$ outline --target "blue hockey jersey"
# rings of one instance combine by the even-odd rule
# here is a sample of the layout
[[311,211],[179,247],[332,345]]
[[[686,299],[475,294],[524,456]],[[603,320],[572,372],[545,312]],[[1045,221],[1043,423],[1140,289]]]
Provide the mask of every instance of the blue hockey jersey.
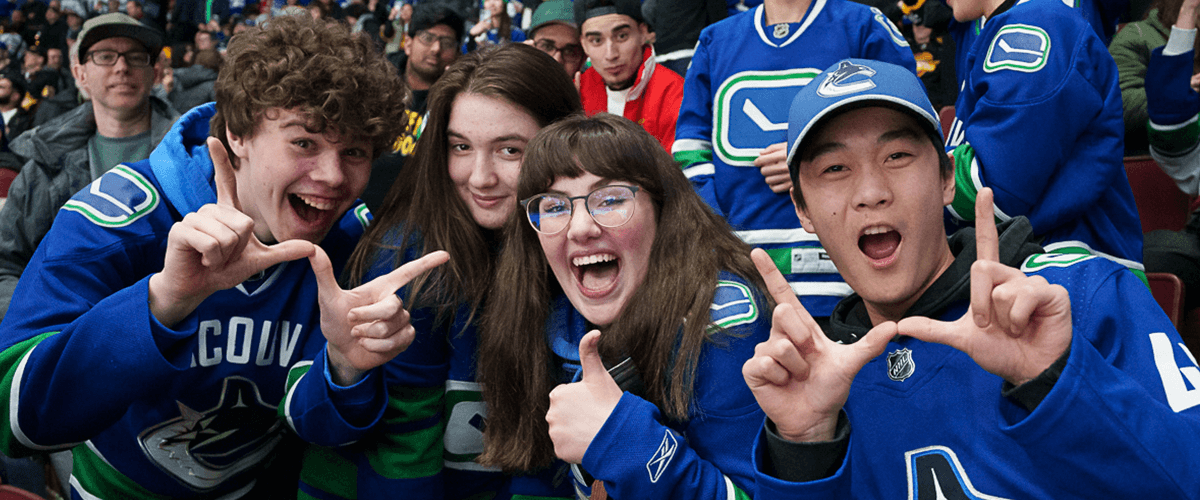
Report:
[[[67,201],[24,273],[0,332],[0,384],[10,399],[3,412],[0,446],[6,454],[74,448],[71,488],[77,498],[238,498],[253,488],[256,474],[271,460],[288,422],[303,439],[331,443],[351,441],[384,409],[366,404],[382,386],[378,373],[349,388],[334,388],[322,374],[325,368],[315,276],[306,260],[281,263],[231,289],[215,292],[175,328],[165,328],[148,310],[148,279],[162,269],[169,231],[184,216],[216,200],[211,163],[205,143],[214,106],[210,104],[185,114],[147,161],[117,166]],[[321,244],[339,270],[362,233],[369,216],[360,204],[336,225]]]
[[814,0],[800,23],[766,24],[764,6],[708,26],[701,35],[687,75],[672,153],[704,200],[733,226],[738,236],[751,245],[764,248],[772,257],[806,307],[814,316],[827,316],[840,298],[851,293],[814,235],[802,229],[788,195],[773,193],[753,162],[768,145],[786,142],[788,110],[796,93],[825,68],[848,57],[882,60],[908,68],[915,73],[915,59],[905,39],[879,10],[844,0]]
[[[763,414],[748,387],[742,382],[741,367],[753,354],[754,348],[769,337],[771,315],[758,307],[765,302],[759,293],[741,278],[722,272],[711,308],[713,324],[728,329],[716,342],[706,343],[701,351],[693,387],[692,416],[685,422],[667,422],[655,405],[629,392],[625,393],[587,449],[581,464],[594,478],[602,480],[609,497],[621,499],[685,499],[708,498],[745,499],[752,483],[753,472],[747,451],[763,418]],[[552,351],[563,363],[564,383],[581,379],[578,351],[579,342],[590,329],[586,321],[563,295],[555,299],[553,311],[547,322],[547,337]],[[572,474],[577,493],[582,500],[590,495],[590,484],[584,484],[579,474]]]
[[[765,435],[755,447],[757,499],[927,499],[1200,498],[1200,477],[1193,472],[1200,463],[1200,451],[1195,442],[1200,432],[1200,368],[1141,280],[1124,267],[1096,256],[1036,253],[1024,259],[1020,270],[1066,288],[1070,296],[1073,334],[1064,368],[1051,388],[1032,411],[1000,393],[1004,380],[983,370],[967,354],[947,346],[900,336],[888,344],[884,353],[866,364],[856,375],[844,408],[850,423],[849,445],[844,459],[831,477],[809,482],[785,482],[764,472]],[[928,316],[952,322],[965,314],[969,300],[969,269],[975,251],[957,252],[960,258],[929,290],[957,290],[953,293],[927,293],[918,302],[930,305]],[[865,331],[871,321],[848,306],[844,319]],[[893,370],[896,359],[907,363],[908,370]]]
[[1149,119],[1147,126],[1151,154],[1163,169],[1185,193],[1195,196],[1200,192],[1200,115],[1200,95],[1191,89],[1190,82],[1193,70],[1195,32],[1173,28],[1171,36],[1166,46],[1157,48],[1152,51],[1145,78]]
[[1103,43],[1078,13],[1058,0],[1024,0],[982,22],[955,25],[953,33],[961,54],[958,70],[963,84],[955,106],[956,118],[948,134],[948,147],[954,148],[957,194],[948,212],[956,220],[973,220],[975,194],[984,187],[991,187],[995,194],[995,212],[999,221],[1021,214],[1029,218],[1046,251],[1087,253],[1104,256],[1140,273],[1143,269],[1140,221],[1122,162],[1124,126],[1116,66]]

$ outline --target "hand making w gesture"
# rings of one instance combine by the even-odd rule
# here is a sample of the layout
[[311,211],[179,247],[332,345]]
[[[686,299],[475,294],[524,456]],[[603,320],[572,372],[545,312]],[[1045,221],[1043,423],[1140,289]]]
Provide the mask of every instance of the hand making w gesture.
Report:
[[150,312],[165,326],[172,327],[192,312],[213,293],[236,286],[255,274],[273,265],[310,256],[316,245],[299,239],[267,246],[254,235],[255,223],[249,216],[242,212],[233,169],[224,146],[217,138],[210,137],[207,144],[213,163],[217,201],[187,215],[172,227],[169,233],[163,270],[150,278],[149,285]]
[[1065,353],[1071,342],[1072,326],[1070,299],[1064,287],[1050,284],[1041,276],[1028,276],[1019,270],[999,262],[999,240],[994,221],[992,190],[985,188],[978,193],[975,210],[977,258],[971,269],[971,304],[966,314],[956,321],[946,322],[920,317],[905,318],[899,322],[899,333],[925,341],[944,344],[968,354],[983,369],[1017,385],[1034,378]]
[[854,377],[869,360],[881,354],[896,331],[896,322],[887,322],[876,326],[857,342],[849,345],[838,344],[826,337],[812,317],[798,300],[790,286],[765,251],[756,248],[751,255],[772,296],[778,304],[773,313],[771,334],[768,340],[756,346],[755,355],[743,365],[744,379],[767,416],[775,423],[777,432],[786,439],[798,442],[827,441],[833,439],[839,411],[846,402]]

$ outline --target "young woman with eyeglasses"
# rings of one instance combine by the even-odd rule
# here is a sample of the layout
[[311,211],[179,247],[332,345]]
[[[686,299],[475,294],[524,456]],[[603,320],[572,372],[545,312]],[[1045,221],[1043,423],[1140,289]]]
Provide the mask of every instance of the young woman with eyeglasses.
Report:
[[573,117],[543,129],[528,146],[516,190],[523,206],[505,225],[505,241],[487,305],[480,342],[479,372],[489,413],[481,463],[518,471],[560,467],[563,462],[574,464],[571,476],[580,495],[593,495],[597,479],[614,499],[744,498],[752,482],[751,445],[764,416],[740,376],[742,365],[769,334],[771,304],[746,247],[700,199],[669,154],[637,124],[615,115],[601,114],[591,118]]
[[494,492],[503,499],[510,480],[472,460],[483,448],[480,428],[486,416],[475,377],[477,312],[485,302],[501,240],[499,229],[517,207],[516,178],[527,143],[543,126],[581,110],[578,93],[554,59],[523,43],[485,48],[459,58],[430,89],[428,114],[420,140],[346,267],[349,283],[365,282],[435,249],[449,251],[451,258],[439,271],[413,281],[399,293],[417,334],[409,348],[385,365],[390,399],[380,427],[371,439],[340,449],[310,448],[305,458],[301,488],[317,498],[466,498],[482,492]]

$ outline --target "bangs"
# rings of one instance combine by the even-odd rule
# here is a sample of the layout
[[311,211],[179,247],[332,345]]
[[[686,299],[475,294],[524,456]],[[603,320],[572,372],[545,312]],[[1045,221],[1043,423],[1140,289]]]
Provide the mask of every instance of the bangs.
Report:
[[518,186],[518,198],[523,199],[547,191],[556,179],[579,177],[586,172],[608,180],[631,182],[642,187],[657,201],[661,199],[663,189],[659,171],[661,158],[656,158],[655,151],[665,153],[657,141],[639,128],[632,133],[626,127],[615,127],[610,123],[582,117],[571,117],[542,130],[531,142],[524,158]]

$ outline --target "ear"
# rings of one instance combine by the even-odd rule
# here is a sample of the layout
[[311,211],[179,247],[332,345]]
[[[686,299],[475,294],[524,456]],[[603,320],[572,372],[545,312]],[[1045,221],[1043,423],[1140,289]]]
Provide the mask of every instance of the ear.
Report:
[[[415,37],[409,37],[405,42],[403,48],[404,53],[407,57],[411,57],[412,46],[415,42]],[[405,68],[400,68],[403,69]]]
[[231,133],[226,126],[225,133],[229,146],[233,153],[233,157],[230,158],[232,164],[235,169],[239,167],[242,159],[248,157],[248,146],[246,143],[246,139]]
[[948,152],[944,153],[949,157],[951,167],[942,180],[943,184],[943,206],[948,206],[953,202],[956,192],[956,172],[957,166],[952,152]]
[[72,60],[70,67],[71,72],[80,88],[85,88],[86,84],[86,73],[84,70],[84,64],[80,64],[77,60]]
[[795,209],[795,212],[804,229],[810,233],[816,234],[815,228],[813,226],[811,219],[808,217],[806,209],[802,209],[796,202],[794,194],[794,186],[789,189],[789,197]]

